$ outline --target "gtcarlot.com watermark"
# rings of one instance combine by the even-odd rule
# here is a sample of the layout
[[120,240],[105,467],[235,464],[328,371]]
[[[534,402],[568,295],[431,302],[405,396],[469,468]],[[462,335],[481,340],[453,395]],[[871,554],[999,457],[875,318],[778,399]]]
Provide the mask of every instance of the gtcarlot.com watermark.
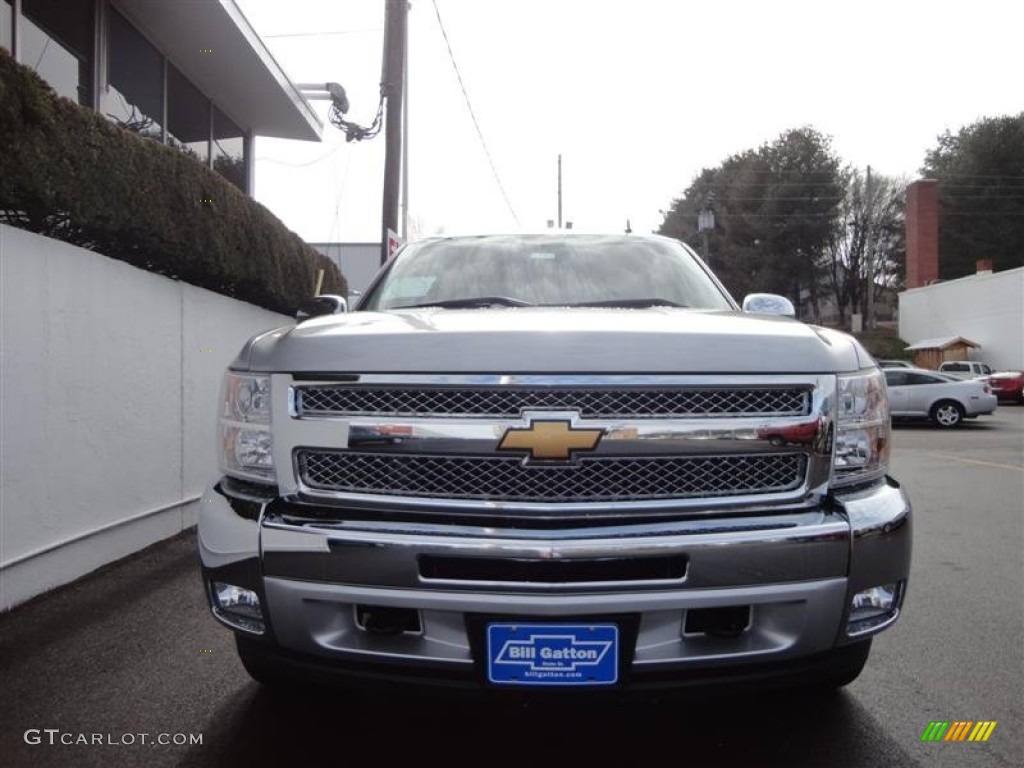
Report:
[[167,733],[91,733],[62,731],[62,729],[46,728],[44,729],[29,729],[24,732],[24,742],[30,745],[70,745],[115,746],[155,745],[187,746],[203,745],[203,734]]

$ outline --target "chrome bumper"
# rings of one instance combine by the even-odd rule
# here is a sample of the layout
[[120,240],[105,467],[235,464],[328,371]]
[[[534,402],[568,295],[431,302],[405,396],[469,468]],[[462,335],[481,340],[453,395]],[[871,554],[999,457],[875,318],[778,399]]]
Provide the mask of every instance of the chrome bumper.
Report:
[[[201,509],[198,538],[205,579],[239,584],[259,592],[268,626],[267,640],[291,651],[327,659],[468,668],[474,663],[468,616],[516,616],[544,619],[631,614],[639,618],[633,666],[669,669],[788,659],[811,655],[855,640],[844,632],[851,595],[864,588],[907,580],[910,560],[911,510],[905,494],[891,481],[871,489],[834,498],[825,506],[780,514],[552,530],[533,530],[297,518],[278,500],[239,500],[211,488]],[[614,581],[597,580],[568,583],[432,577],[420,567],[425,556],[537,562],[637,558],[667,555],[685,558],[685,571],[677,577]],[[749,628],[733,638],[685,634],[687,610],[729,606],[750,606]],[[357,624],[357,604],[417,610],[421,631],[394,635],[369,634]],[[898,614],[868,635],[894,622]]]

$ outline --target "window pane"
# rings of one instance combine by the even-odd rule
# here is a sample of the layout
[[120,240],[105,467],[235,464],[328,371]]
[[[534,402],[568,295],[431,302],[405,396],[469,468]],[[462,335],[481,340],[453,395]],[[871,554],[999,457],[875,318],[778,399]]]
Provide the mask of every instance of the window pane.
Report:
[[12,47],[12,5],[6,0],[0,0],[0,46],[10,51]]
[[21,62],[35,70],[59,94],[87,106],[92,106],[92,82],[94,23],[93,0],[22,0],[23,17],[21,28]]
[[213,166],[215,170],[244,192],[248,192],[247,185],[247,159],[245,155],[245,146],[244,131],[214,106],[213,161]]
[[111,7],[109,11],[109,51],[108,74],[109,83],[108,116],[124,128],[148,137],[162,140],[163,104],[163,59],[160,53],[122,16]]
[[169,144],[193,155],[206,165],[209,160],[210,116],[210,101],[173,66],[168,65],[167,87],[168,99],[168,133],[167,140]]
[[633,239],[622,236],[523,236],[476,238],[455,238],[438,241],[425,241],[404,250],[369,297],[363,308],[386,309],[431,301],[444,301],[474,297],[502,296],[552,306],[637,300],[664,300],[692,308],[724,309],[729,306],[724,296],[687,252],[666,242]]

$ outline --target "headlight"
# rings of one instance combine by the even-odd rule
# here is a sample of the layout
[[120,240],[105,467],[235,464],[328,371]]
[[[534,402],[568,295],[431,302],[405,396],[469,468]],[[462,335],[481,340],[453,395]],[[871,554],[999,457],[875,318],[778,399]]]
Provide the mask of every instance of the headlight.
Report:
[[883,476],[888,468],[890,448],[890,423],[888,402],[884,374],[875,368],[872,372],[838,376],[837,426],[834,448],[834,476],[836,485],[846,485]]
[[275,482],[270,425],[271,420],[270,377],[227,372],[225,376],[222,390],[218,442],[221,469],[225,474],[261,482]]

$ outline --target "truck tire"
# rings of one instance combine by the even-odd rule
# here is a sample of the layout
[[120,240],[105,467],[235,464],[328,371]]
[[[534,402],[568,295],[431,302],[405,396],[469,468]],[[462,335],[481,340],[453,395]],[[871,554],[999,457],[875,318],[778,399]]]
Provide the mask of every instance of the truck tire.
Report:
[[285,676],[267,659],[265,653],[259,653],[259,647],[256,642],[236,634],[236,647],[239,658],[244,668],[251,678],[266,688],[276,692],[286,692],[297,688],[296,683]]
[[872,642],[870,638],[841,648],[834,651],[835,659],[830,668],[820,673],[810,685],[821,691],[834,691],[852,682],[858,677],[865,665],[869,656]]
[[931,420],[938,426],[944,428],[953,428],[961,425],[965,415],[963,406],[952,400],[943,400],[934,404],[931,410],[930,415]]

